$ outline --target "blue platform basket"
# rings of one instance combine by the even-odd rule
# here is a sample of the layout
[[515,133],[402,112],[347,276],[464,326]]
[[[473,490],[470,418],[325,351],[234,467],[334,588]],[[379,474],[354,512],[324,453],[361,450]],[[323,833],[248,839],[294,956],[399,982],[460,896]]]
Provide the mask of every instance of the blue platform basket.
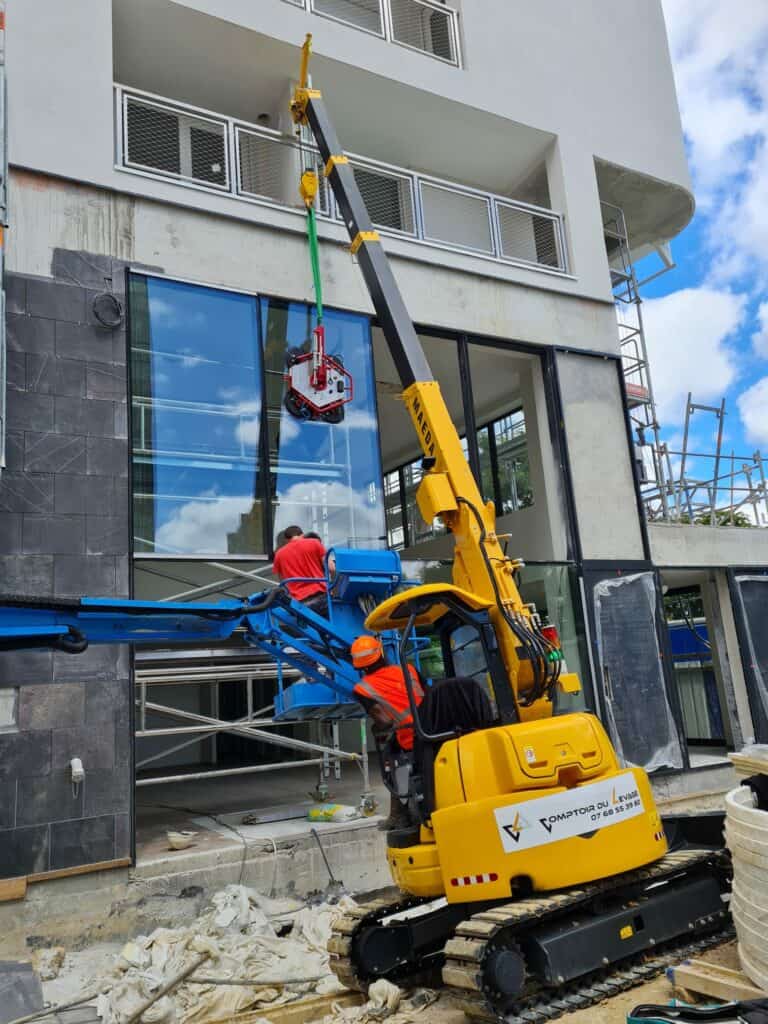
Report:
[[364,717],[364,710],[357,701],[342,702],[338,693],[327,685],[299,680],[276,694],[274,720],[280,722],[290,722],[314,720],[344,720]]

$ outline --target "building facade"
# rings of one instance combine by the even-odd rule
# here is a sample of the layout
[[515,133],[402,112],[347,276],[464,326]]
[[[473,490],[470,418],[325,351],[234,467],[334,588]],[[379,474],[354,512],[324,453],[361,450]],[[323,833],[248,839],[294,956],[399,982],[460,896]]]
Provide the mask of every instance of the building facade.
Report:
[[[341,424],[298,422],[284,409],[286,357],[308,343],[314,300],[298,181],[302,168],[318,163],[311,138],[294,135],[287,108],[304,33],[314,33],[313,80],[322,89],[485,498],[494,502],[512,554],[523,557],[522,591],[560,630],[567,661],[584,679],[583,705],[600,713],[624,757],[658,771],[662,787],[695,771],[717,775],[725,749],[767,732],[757,622],[768,549],[763,531],[646,523],[626,396],[613,290],[617,265],[609,224],[620,210],[634,260],[670,242],[692,217],[693,204],[660,0],[509,5],[505,0],[448,5],[434,0],[126,0],[12,0],[8,3],[9,181],[6,462],[0,477],[0,555],[5,593],[60,597],[103,595],[167,598],[244,594],[260,589],[283,528],[295,522],[329,544],[397,547],[411,576],[436,580],[449,572],[450,538],[417,515],[418,445],[399,401],[399,383],[330,192],[320,190],[319,219],[328,344],[354,379],[354,397]],[[174,748],[146,734],[165,717],[147,705],[175,706],[178,721],[236,720],[273,700],[274,676],[262,667],[248,677],[247,694],[205,685],[244,661],[242,651],[198,652],[193,674],[178,651],[130,656],[126,649],[103,647],[76,658],[45,652],[0,655],[0,877],[41,875],[94,864],[127,864],[133,856],[135,774],[274,759],[276,748],[224,733],[217,740],[189,737]],[[665,624],[665,595],[703,601],[722,728],[706,755],[690,747]],[[71,786],[70,758],[83,760],[86,782]]]

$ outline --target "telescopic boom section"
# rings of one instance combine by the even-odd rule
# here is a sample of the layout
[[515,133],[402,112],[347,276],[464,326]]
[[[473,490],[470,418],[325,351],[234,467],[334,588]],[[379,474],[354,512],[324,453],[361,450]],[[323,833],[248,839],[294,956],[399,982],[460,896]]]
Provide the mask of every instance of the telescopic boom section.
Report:
[[559,673],[552,668],[555,652],[538,630],[516,587],[514,574],[519,563],[507,558],[496,535],[493,503],[485,504],[464,454],[460,438],[432,372],[355,179],[353,168],[343,151],[320,91],[309,86],[308,66],[312,35],[308,35],[303,47],[300,79],[290,106],[296,125],[309,125],[321,155],[327,177],[349,233],[352,253],[356,255],[382,330],[404,389],[403,398],[410,414],[424,454],[424,474],[416,495],[420,512],[427,523],[439,516],[455,538],[453,584],[493,603],[491,615],[520,718],[538,718],[552,713],[551,689]]

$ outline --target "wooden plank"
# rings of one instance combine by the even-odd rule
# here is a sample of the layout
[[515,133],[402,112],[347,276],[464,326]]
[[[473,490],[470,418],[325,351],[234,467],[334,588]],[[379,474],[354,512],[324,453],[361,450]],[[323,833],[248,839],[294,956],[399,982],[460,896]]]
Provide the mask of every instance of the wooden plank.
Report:
[[[306,1022],[322,1018],[333,1011],[333,1006],[348,1007],[363,1005],[365,998],[361,993],[342,992],[334,995],[320,996],[281,1005],[277,1007],[253,1010],[220,1019],[220,1024],[254,1024],[258,1021],[266,1020],[278,1024],[306,1024]],[[213,1019],[209,1024],[214,1024]]]
[[23,899],[25,898],[27,890],[27,877],[23,876],[9,879],[0,880],[0,902],[6,902]]
[[728,755],[735,769],[738,774],[746,777],[757,774],[768,774],[768,752],[764,755],[760,753],[749,755],[735,752]]
[[764,998],[766,994],[753,985],[749,978],[742,972],[697,960],[691,960],[667,969],[667,975],[672,984],[699,994],[716,998],[726,1001],[734,1001]]
[[35,874],[27,876],[27,881],[30,883],[41,882],[61,878],[126,867],[131,867],[132,861],[128,858],[123,859],[99,862]]

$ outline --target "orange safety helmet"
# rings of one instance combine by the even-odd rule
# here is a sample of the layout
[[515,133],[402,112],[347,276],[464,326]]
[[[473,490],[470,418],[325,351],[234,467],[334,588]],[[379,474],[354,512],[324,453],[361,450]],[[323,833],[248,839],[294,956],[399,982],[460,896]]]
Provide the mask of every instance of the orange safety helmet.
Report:
[[366,634],[358,637],[354,640],[350,648],[352,657],[353,666],[360,669],[367,667],[374,664],[382,658],[384,653],[382,642],[378,637]]

